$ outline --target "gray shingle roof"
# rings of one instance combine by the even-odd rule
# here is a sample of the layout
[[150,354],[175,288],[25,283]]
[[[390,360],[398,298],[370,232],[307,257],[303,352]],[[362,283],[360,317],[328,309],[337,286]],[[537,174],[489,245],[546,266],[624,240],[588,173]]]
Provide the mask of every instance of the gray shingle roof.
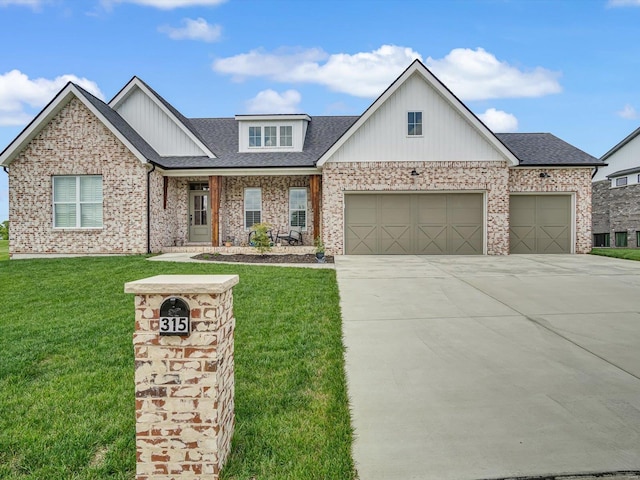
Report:
[[605,164],[601,161],[549,133],[496,133],[497,138],[520,160],[520,166],[600,166]]
[[640,173],[640,166],[632,168],[631,168],[614,172],[608,175],[607,174],[607,178],[612,178],[625,175],[637,173]]

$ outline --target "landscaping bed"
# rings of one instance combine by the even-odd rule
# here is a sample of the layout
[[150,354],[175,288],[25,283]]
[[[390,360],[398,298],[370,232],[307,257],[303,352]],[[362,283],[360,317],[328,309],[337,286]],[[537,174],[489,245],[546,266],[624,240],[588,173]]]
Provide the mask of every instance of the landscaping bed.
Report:
[[[221,262],[250,263],[285,264],[308,263],[319,263],[314,254],[267,254],[263,255],[257,254],[231,254],[209,253],[203,253],[191,258],[199,260],[203,260]],[[334,263],[334,256],[324,256],[324,263]]]

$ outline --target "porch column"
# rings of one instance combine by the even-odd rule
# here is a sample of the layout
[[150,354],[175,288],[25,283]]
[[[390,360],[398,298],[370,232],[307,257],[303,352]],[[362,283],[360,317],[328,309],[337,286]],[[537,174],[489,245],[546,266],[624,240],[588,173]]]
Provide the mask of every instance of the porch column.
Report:
[[320,210],[321,196],[321,175],[310,175],[310,185],[311,199],[313,214],[313,224],[314,240],[318,237],[322,237],[321,226],[321,214]]
[[211,238],[212,246],[220,246],[219,237],[219,221],[220,199],[221,186],[222,178],[219,176],[209,176],[209,183],[211,219]]

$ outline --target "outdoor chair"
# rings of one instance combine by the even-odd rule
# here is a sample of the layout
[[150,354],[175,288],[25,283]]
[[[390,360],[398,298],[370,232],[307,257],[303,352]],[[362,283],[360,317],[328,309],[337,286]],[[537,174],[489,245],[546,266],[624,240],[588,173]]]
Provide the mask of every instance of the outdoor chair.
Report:
[[290,230],[288,235],[277,235],[276,242],[283,241],[287,242],[288,246],[294,246],[303,245],[303,238],[301,232],[294,230]]

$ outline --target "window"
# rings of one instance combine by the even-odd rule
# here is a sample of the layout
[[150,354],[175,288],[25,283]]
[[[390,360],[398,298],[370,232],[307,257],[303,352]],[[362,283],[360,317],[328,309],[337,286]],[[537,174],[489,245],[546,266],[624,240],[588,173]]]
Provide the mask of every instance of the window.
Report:
[[265,132],[264,145],[266,147],[277,147],[277,127],[273,126],[267,126],[263,128]]
[[639,248],[640,248],[640,231],[636,231],[636,247]]
[[307,188],[291,188],[289,194],[290,227],[305,230],[306,230],[307,224],[306,225],[307,211]]
[[245,227],[246,229],[250,229],[254,224],[261,222],[261,188],[247,188],[245,191],[244,205]]
[[262,138],[261,127],[249,127],[249,147],[259,147],[262,145],[261,140]]
[[615,246],[618,247],[627,247],[627,232],[615,232]]
[[414,112],[408,112],[408,131],[407,136],[422,136],[422,112],[416,111]]
[[608,233],[604,233],[600,234],[594,234],[594,247],[610,247],[610,234]]
[[627,177],[619,177],[621,178],[616,178],[615,182],[616,186],[623,186],[627,185]]
[[292,146],[292,127],[290,126],[281,126],[280,129],[280,146]]
[[99,228],[103,226],[102,209],[103,205],[102,186],[102,176],[53,176],[53,228]]

